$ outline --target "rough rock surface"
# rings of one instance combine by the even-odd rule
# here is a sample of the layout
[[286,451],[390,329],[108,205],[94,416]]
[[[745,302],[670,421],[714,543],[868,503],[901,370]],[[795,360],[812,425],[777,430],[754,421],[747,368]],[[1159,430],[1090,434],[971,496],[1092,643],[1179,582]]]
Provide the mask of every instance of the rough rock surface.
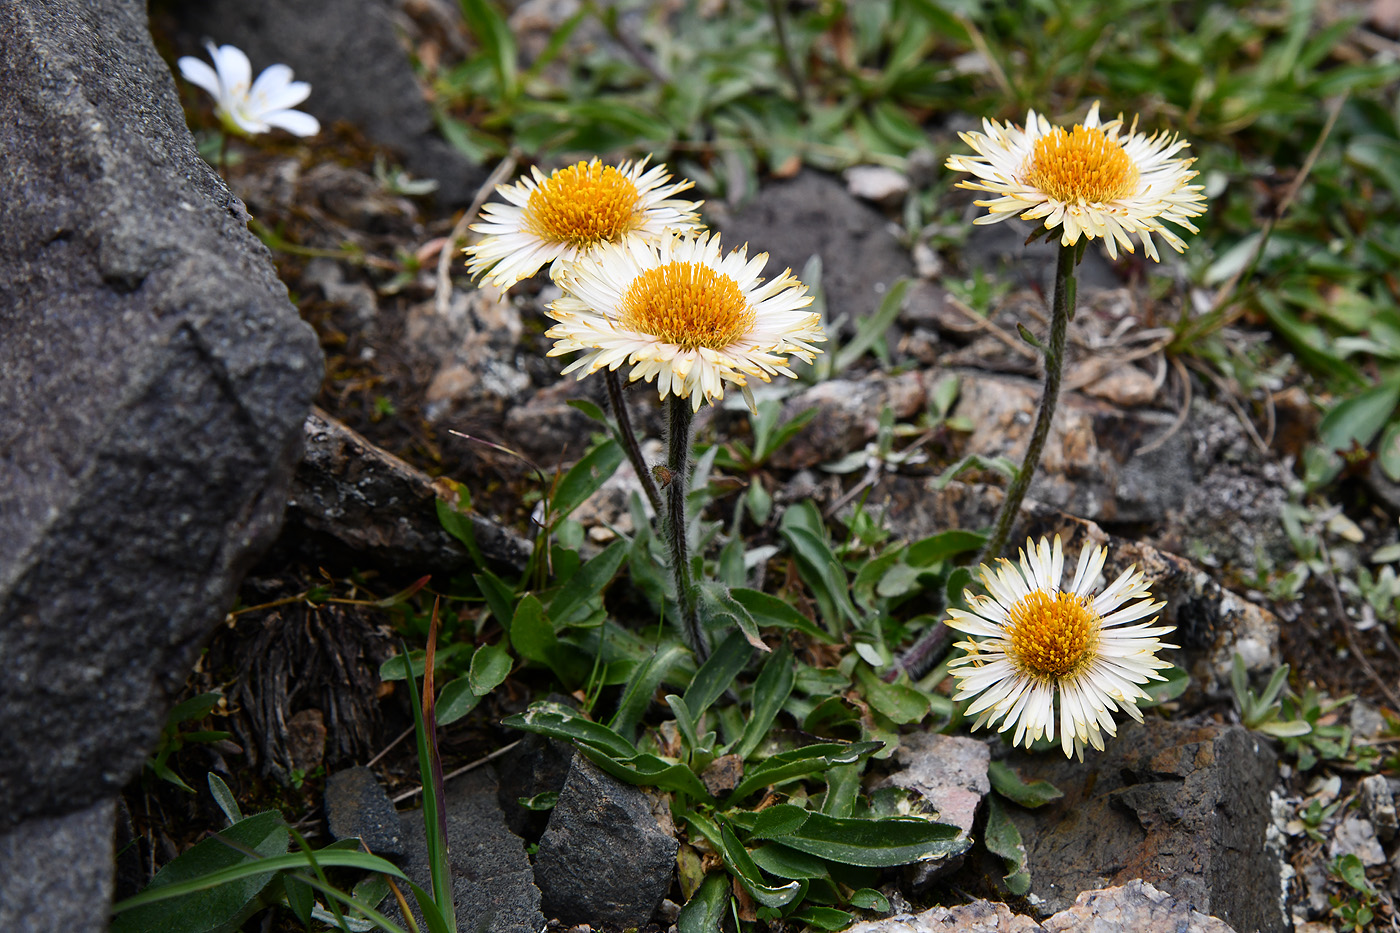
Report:
[[1202,914],[1178,899],[1148,883],[1136,879],[1120,886],[1081,893],[1072,906],[1039,923],[1030,917],[1013,913],[1005,904],[979,900],[949,908],[936,907],[915,916],[900,916],[851,926],[846,933],[1127,933],[1236,933],[1231,926],[1220,919]]
[[773,277],[786,267],[799,275],[811,256],[820,255],[828,319],[833,321],[845,314],[849,321],[860,321],[874,312],[889,287],[899,278],[913,274],[912,260],[890,229],[890,223],[879,210],[855,198],[837,178],[806,169],[791,179],[767,185],[748,204],[718,224],[726,248],[750,243],[750,253],[767,252],[770,257],[764,276]]
[[563,788],[576,753],[572,745],[559,739],[527,734],[515,749],[496,763],[499,780],[498,799],[510,829],[524,838],[536,841],[544,831],[550,815],[548,811],[528,810],[518,803],[521,798],[531,798],[546,792],[558,792]]
[[1007,760],[1025,780],[1044,779],[1055,785],[1065,797],[1032,812],[1008,804],[1007,810],[1024,838],[1032,887],[1029,898],[1042,917],[1066,908],[1080,892],[1140,878],[1159,886],[1191,909],[1222,918],[1238,929],[1268,933],[1289,929],[1281,904],[1280,860],[1264,847],[1270,808],[1269,793],[1276,776],[1274,755],[1261,740],[1241,727],[1151,720],[1144,726],[1127,723],[1103,753],[1087,755],[1083,764],[1056,754],[1012,754]]
[[438,200],[448,205],[469,203],[487,172],[469,163],[435,132],[433,116],[397,35],[393,0],[222,0],[186,0],[174,10],[183,34],[179,39],[179,54],[203,55],[203,39],[235,45],[249,54],[255,74],[273,63],[288,64],[297,78],[312,84],[312,95],[298,108],[319,117],[325,127],[342,120],[357,126],[373,141],[399,152],[410,172],[439,181]]
[[[61,817],[40,817],[29,820],[11,832],[0,834],[0,865],[8,873],[0,881],[0,928],[11,933],[44,933],[106,930],[109,918],[108,896],[113,884],[111,837],[116,805],[110,798]],[[24,871],[13,876],[9,872],[23,865]]]
[[[246,230],[246,213],[194,150],[169,70],[154,51],[138,0],[87,5],[39,1],[0,7],[0,156],[8,183],[0,242],[0,443],[0,644],[8,672],[0,691],[0,835],[32,817],[73,815],[74,826],[91,827],[94,803],[115,795],[140,766],[205,636],[227,607],[244,569],[277,532],[307,410],[322,369],[315,336],[297,317],[262,245]],[[29,852],[16,862],[0,857],[5,902],[23,903],[26,884],[65,884],[63,878],[35,878],[41,860]],[[87,859],[110,859],[106,833],[86,849]],[[76,858],[66,863],[74,878],[96,867]],[[83,896],[102,903],[108,889],[98,883]]]
[[769,464],[776,469],[800,470],[838,459],[851,451],[859,449],[876,436],[882,410],[888,405],[899,419],[909,419],[926,404],[927,391],[923,376],[916,371],[888,377],[881,373],[866,374],[860,379],[832,379],[814,385],[786,399],[780,421],[785,422],[814,407],[820,412],[770,458]]
[[392,802],[370,769],[361,765],[333,773],[325,784],[324,805],[330,832],[336,839],[359,838],[371,852],[382,855],[401,855],[404,851],[400,818]]
[[623,929],[645,925],[669,889],[679,845],[659,823],[644,791],[617,781],[577,754],[537,850],[535,877],[546,914],[565,923],[609,923]]
[[[486,770],[478,770],[448,783],[446,793],[447,837],[455,907],[461,928],[476,933],[519,933],[542,930],[546,922],[540,912],[540,895],[534,884],[530,863],[522,840],[509,831],[496,800],[496,781]],[[399,866],[419,885],[430,891],[430,875],[423,824],[422,809],[402,814],[402,835],[407,850]],[[423,922],[414,907],[421,928]]]
[[976,739],[932,733],[914,733],[902,738],[895,757],[900,769],[883,781],[882,786],[896,786],[915,792],[937,811],[937,821],[958,826],[962,831],[954,849],[945,857],[935,861],[918,863],[906,869],[907,879],[914,890],[919,891],[935,879],[957,868],[962,862],[962,855],[971,847],[973,826],[981,801],[990,790],[988,771],[990,756],[986,743]]
[[[465,546],[441,527],[435,504],[442,493],[431,478],[374,444],[317,408],[305,420],[305,452],[292,484],[282,542],[293,546],[305,557],[319,561],[339,559],[348,563],[414,572],[451,573],[469,566],[472,560]],[[477,545],[488,561],[519,572],[528,560],[530,545],[515,533],[474,512],[469,516]]]

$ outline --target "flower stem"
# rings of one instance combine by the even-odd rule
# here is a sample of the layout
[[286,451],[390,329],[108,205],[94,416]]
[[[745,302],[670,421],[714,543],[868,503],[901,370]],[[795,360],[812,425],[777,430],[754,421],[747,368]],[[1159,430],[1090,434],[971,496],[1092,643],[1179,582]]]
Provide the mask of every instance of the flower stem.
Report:
[[[977,560],[982,563],[998,557],[1004,548],[1036,469],[1052,422],[1061,384],[1067,325],[1074,313],[1075,291],[1074,269],[1080,253],[1079,245],[1061,246],[1056,269],[1049,343],[1045,351],[1045,382],[1036,423],[1021,467],[1009,486],[988,540]],[[931,668],[945,650],[950,632],[941,620],[923,634],[899,659],[898,667],[915,679]]]
[[634,431],[624,396],[620,379],[616,371],[609,369],[604,371],[609,401],[618,426],[623,446],[655,515],[659,517],[663,514],[663,502],[651,472],[647,466]]
[[701,664],[708,656],[708,649],[699,623],[696,594],[691,575],[687,538],[686,503],[690,463],[691,435],[693,413],[689,398],[673,394],[668,400],[667,436],[669,481],[666,487],[669,508],[666,514],[666,532],[670,548],[672,569],[685,639]]
[[1036,422],[1020,469],[1009,485],[989,539],[979,557],[979,562],[990,560],[1001,555],[1040,460],[1053,418],[1061,386],[1068,321],[1073,317],[1075,292],[1074,268],[1078,252],[1077,245],[1061,246],[1058,257],[1048,346],[1044,348],[1045,364],[1045,381]]

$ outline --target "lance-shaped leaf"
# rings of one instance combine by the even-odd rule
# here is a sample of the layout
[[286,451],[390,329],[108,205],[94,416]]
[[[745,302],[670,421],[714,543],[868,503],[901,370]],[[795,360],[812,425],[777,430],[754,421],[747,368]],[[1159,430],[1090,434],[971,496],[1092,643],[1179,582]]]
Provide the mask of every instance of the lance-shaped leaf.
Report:
[[837,863],[867,867],[889,867],[949,856],[963,846],[960,827],[916,818],[843,819],[812,812],[795,828],[783,832],[790,824],[779,824],[775,818],[759,821],[753,832],[753,838],[769,839],[778,844]]
[[727,799],[727,805],[731,806],[758,789],[787,780],[823,771],[838,765],[851,764],[864,759],[884,747],[882,742],[862,742],[850,744],[821,743],[777,754],[752,768]]

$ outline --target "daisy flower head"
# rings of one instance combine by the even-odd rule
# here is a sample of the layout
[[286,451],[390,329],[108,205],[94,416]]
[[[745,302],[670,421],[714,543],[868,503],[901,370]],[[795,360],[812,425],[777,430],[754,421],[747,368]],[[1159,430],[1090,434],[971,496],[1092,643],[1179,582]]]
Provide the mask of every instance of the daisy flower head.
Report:
[[212,95],[216,103],[215,112],[227,130],[235,134],[250,136],[268,132],[274,128],[281,128],[298,136],[309,137],[320,133],[320,124],[314,116],[291,108],[307,99],[312,88],[306,82],[294,81],[292,68],[282,64],[271,65],[253,81],[250,61],[245,53],[232,45],[217,47],[211,42],[205,43],[214,67],[199,58],[182,56],[177,63],[184,78]]
[[760,274],[768,254],[747,257],[747,246],[722,255],[719,235],[671,233],[654,243],[632,236],[619,243],[605,243],[575,262],[560,264],[554,278],[565,294],[551,304],[549,314],[558,323],[545,334],[557,341],[548,356],[585,351],[562,372],[580,370],[579,379],[604,367],[613,370],[630,363],[629,381],[656,380],[662,400],[671,395],[688,399],[696,412],[704,401],[723,399],[726,382],[740,386],[751,409],[757,411],[748,380],[750,376],[766,382],[775,374],[796,377],[787,366],[792,355],[810,363],[821,350],[812,344],[826,340],[817,313],[805,311],[814,299],[789,269],[766,283]]
[[1015,728],[1012,744],[1030,746],[1042,736],[1055,739],[1057,699],[1060,741],[1066,756],[1082,755],[1085,743],[1103,750],[1102,732],[1116,735],[1115,708],[1142,722],[1136,700],[1150,698],[1140,685],[1164,678],[1156,672],[1172,666],[1155,655],[1159,649],[1176,647],[1158,639],[1175,628],[1154,624],[1163,602],[1152,602],[1144,574],[1132,566],[1096,595],[1092,592],[1108,554],[1105,547],[1083,549],[1070,587],[1061,588],[1065,557],[1058,534],[1051,545],[1044,537],[1036,544],[1028,540],[1017,565],[1003,558],[995,569],[984,564],[979,570],[988,595],[967,595],[970,611],[949,609],[948,626],[977,638],[958,643],[967,653],[950,664],[960,689],[955,700],[973,699],[966,714],[978,716],[973,729],[1000,722],[999,733]]
[[602,243],[616,243],[629,236],[658,241],[666,230],[703,230],[697,210],[702,202],[681,201],[673,196],[694,186],[689,180],[672,182],[664,164],[646,168],[648,158],[611,167],[595,159],[556,170],[547,177],[536,167],[514,185],[499,185],[496,190],[509,204],[485,204],[480,215],[483,222],[469,228],[487,236],[466,250],[471,274],[485,276],[493,284],[504,289],[536,273],[546,262],[571,261]]
[[960,137],[976,154],[950,156],[945,167],[977,176],[975,180],[959,182],[959,187],[997,195],[974,203],[989,210],[973,222],[977,224],[995,223],[1013,216],[1043,221],[1047,232],[1061,227],[1061,245],[1070,247],[1081,237],[1103,239],[1111,258],[1117,258],[1117,247],[1134,252],[1130,235],[1137,235],[1150,259],[1160,261],[1153,235],[1159,236],[1177,252],[1184,252],[1185,242],[1163,224],[1163,220],[1198,233],[1190,219],[1205,213],[1203,186],[1188,184],[1198,173],[1189,168],[1195,159],[1177,157],[1190,144],[1176,136],[1156,132],[1150,136],[1136,131],[1136,120],[1125,133],[1122,118],[1101,123],[1096,101],[1083,122],[1068,129],[1052,126],[1044,116],[1029,110],[1024,128],[983,119],[984,133],[960,133]]

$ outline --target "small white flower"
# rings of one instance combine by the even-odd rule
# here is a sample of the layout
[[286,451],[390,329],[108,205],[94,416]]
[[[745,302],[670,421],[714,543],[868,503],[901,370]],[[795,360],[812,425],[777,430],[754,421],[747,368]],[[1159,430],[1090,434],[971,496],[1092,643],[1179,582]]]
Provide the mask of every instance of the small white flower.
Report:
[[309,96],[311,88],[306,82],[294,81],[292,69],[282,64],[271,65],[252,81],[250,61],[245,53],[230,44],[218,48],[210,41],[206,45],[214,66],[192,56],[181,57],[177,63],[185,79],[207,91],[216,101],[216,113],[229,131],[242,135],[257,135],[278,127],[303,138],[320,133],[320,125],[316,118],[306,113],[291,109]]
[[628,236],[620,244],[602,243],[575,261],[558,265],[554,278],[565,294],[550,305],[549,315],[559,322],[545,334],[557,342],[547,355],[555,356],[578,350],[585,351],[562,372],[581,370],[579,378],[603,368],[615,370],[625,363],[633,365],[628,381],[656,379],[662,400],[671,395],[690,399],[693,409],[724,397],[725,382],[740,386],[751,409],[756,409],[748,377],[769,381],[774,374],[796,377],[788,367],[790,355],[810,362],[821,350],[811,344],[825,340],[818,314],[803,310],[813,301],[805,286],[788,271],[765,283],[760,273],[768,257],[765,252],[750,259],[742,248],[723,255],[718,236],[672,234],[655,243]]
[[1106,548],[1083,549],[1070,589],[1060,589],[1065,559],[1059,535],[1052,546],[1045,538],[1021,551],[1019,568],[1003,558],[995,570],[984,564],[979,570],[989,596],[967,595],[971,612],[949,609],[949,627],[984,639],[957,644],[968,653],[949,664],[960,688],[955,700],[974,699],[966,714],[979,716],[973,729],[1000,722],[1000,733],[1016,727],[1012,744],[1029,746],[1043,735],[1054,740],[1056,729],[1054,709],[1058,697],[1061,746],[1067,757],[1082,754],[1085,742],[1102,751],[1102,731],[1115,736],[1114,707],[1142,722],[1136,701],[1150,697],[1139,685],[1164,678],[1156,672],[1172,666],[1155,656],[1159,649],[1176,647],[1159,641],[1173,626],[1153,626],[1163,602],[1152,602],[1144,573],[1131,567],[1097,595],[1090,595],[1106,559]]
[[504,289],[535,274],[544,264],[572,261],[601,243],[616,243],[630,236],[658,242],[667,230],[703,230],[696,209],[702,204],[672,197],[693,186],[687,179],[672,183],[664,163],[647,169],[648,156],[639,162],[624,162],[614,168],[596,159],[561,168],[546,176],[536,167],[514,185],[499,185],[496,190],[509,204],[487,203],[480,214],[482,222],[469,228],[487,236],[466,250],[472,275],[485,275],[492,284]]
[[1110,256],[1116,258],[1118,245],[1131,253],[1135,250],[1129,234],[1137,234],[1151,260],[1160,260],[1152,235],[1156,234],[1179,253],[1185,250],[1186,242],[1162,224],[1163,220],[1198,233],[1190,219],[1205,213],[1203,186],[1188,184],[1198,173],[1190,169],[1193,159],[1176,157],[1189,143],[1161,132],[1150,136],[1136,131],[1136,122],[1123,134],[1123,118],[1101,122],[1096,101],[1082,124],[1067,130],[1052,126],[1044,116],[1029,110],[1025,128],[983,119],[984,133],[961,133],[959,137],[977,153],[950,157],[945,167],[977,176],[976,180],[960,182],[958,187],[992,193],[998,197],[974,202],[990,212],[973,220],[975,224],[995,223],[1013,216],[1034,220],[1043,218],[1046,231],[1061,227],[1061,245],[1073,245],[1082,236],[1103,239]]

